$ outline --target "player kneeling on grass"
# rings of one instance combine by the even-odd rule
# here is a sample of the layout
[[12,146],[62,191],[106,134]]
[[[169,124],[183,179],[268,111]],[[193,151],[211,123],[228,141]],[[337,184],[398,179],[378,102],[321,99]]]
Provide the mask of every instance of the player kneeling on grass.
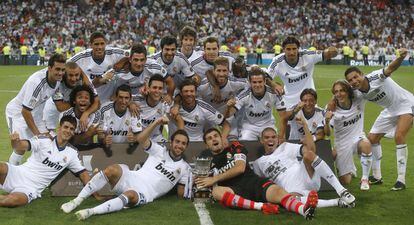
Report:
[[265,154],[253,162],[253,170],[259,176],[268,178],[291,194],[304,198],[301,202],[307,202],[305,197],[311,190],[319,190],[322,177],[336,190],[340,198],[328,200],[323,200],[319,199],[317,207],[327,207],[338,206],[344,208],[354,207],[355,197],[346,190],[341,184],[327,164],[315,154],[316,148],[306,120],[303,116],[296,116],[296,122],[298,125],[303,127],[304,134],[303,144],[284,143],[280,145],[275,129],[271,128],[265,128],[262,132],[260,141],[264,146]]
[[232,142],[228,148],[224,146],[220,132],[215,128],[211,128],[204,133],[204,141],[213,155],[212,166],[216,174],[212,177],[197,177],[195,180],[196,185],[201,188],[208,187],[213,187],[212,194],[214,199],[220,201],[221,204],[227,207],[260,210],[267,214],[276,214],[279,212],[276,203],[279,203],[288,210],[304,216],[307,219],[313,219],[318,200],[318,195],[316,191],[310,191],[307,200],[306,205],[299,201],[292,195],[288,193],[282,188],[266,178],[261,178],[254,173],[247,164],[247,150],[238,142]]
[[63,116],[60,121],[60,126],[57,131],[57,136],[53,139],[46,137],[39,137],[35,136],[28,140],[20,140],[18,132],[10,135],[11,143],[13,148],[20,151],[31,151],[32,153],[27,162],[19,166],[12,165],[9,163],[0,163],[0,188],[8,193],[7,195],[0,195],[0,206],[5,207],[16,207],[25,205],[37,198],[41,197],[41,192],[66,168],[70,169],[75,175],[79,176],[80,180],[85,184],[90,180],[88,173],[82,165],[78,158],[77,150],[67,143],[73,136],[77,123],[75,118],[71,116]]
[[149,156],[142,168],[137,171],[130,171],[126,165],[118,164],[112,165],[95,175],[88,184],[86,184],[77,197],[69,202],[62,205],[61,208],[64,212],[69,213],[82,203],[81,202],[95,192],[101,189],[108,183],[112,186],[113,191],[119,196],[93,208],[85,209],[79,211],[75,213],[79,220],[84,220],[93,215],[102,214],[118,211],[126,206],[131,207],[146,204],[166,194],[178,183],[177,192],[179,196],[183,196],[184,192],[184,186],[187,182],[190,168],[188,164],[182,157],[184,152],[188,145],[189,139],[187,133],[183,130],[177,130],[171,137],[171,142],[169,150],[150,140],[149,138],[153,130],[160,125],[168,123],[168,119],[164,116],[157,119],[139,134],[138,141],[143,144],[145,150]]

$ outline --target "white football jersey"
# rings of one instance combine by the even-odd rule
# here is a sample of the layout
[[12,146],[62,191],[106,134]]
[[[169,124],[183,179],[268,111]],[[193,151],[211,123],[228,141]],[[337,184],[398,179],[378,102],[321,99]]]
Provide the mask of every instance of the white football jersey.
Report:
[[66,167],[75,174],[78,174],[85,170],[78,158],[77,149],[69,144],[61,148],[57,144],[56,137],[52,140],[46,137],[39,137],[35,136],[30,139],[29,138],[31,155],[25,163],[21,165],[30,175],[26,179],[30,179],[32,183],[37,185],[35,188],[40,192],[44,190]]
[[213,101],[213,89],[210,83],[206,83],[201,85],[197,88],[197,92],[200,98],[204,101],[208,103],[221,113],[223,114],[227,108],[226,104],[229,99],[234,98],[243,90],[247,87],[249,86],[247,80],[233,77],[229,77],[227,83],[222,87],[220,87],[221,99],[219,102]]
[[135,134],[142,131],[142,127],[140,119],[131,115],[131,114],[128,108],[123,115],[116,114],[114,107],[115,102],[108,102],[102,106],[100,110],[101,117],[100,124],[101,128],[106,132],[112,135],[112,139],[113,143],[124,143],[128,142],[127,140],[127,136],[129,129]]
[[[112,68],[114,64],[124,57],[128,56],[128,52],[124,50],[118,48],[106,47],[105,50],[105,57],[102,62],[98,62],[93,59],[92,54],[92,49],[88,49],[77,54],[68,60],[78,64],[79,66],[87,76],[92,84],[92,82],[95,77],[100,77],[106,72]],[[109,101],[115,89],[114,83],[109,83],[101,86],[96,89],[100,99],[101,103],[105,103],[105,102]]]
[[[147,97],[137,96],[133,96],[133,101],[137,103],[139,105],[140,109],[140,116],[143,129],[144,129],[157,119],[169,113],[170,111],[170,105],[164,102],[158,102],[158,104],[152,107],[153,106],[148,105],[146,98]],[[154,129],[150,137],[153,141],[159,142],[163,140],[162,131],[163,126],[158,126],[158,127]]]
[[7,104],[6,108],[6,112],[8,116],[14,119],[23,118],[21,111],[23,107],[31,111],[35,123],[38,127],[38,124],[42,123],[43,113],[45,102],[53,95],[60,85],[59,80],[54,87],[50,86],[47,80],[47,71],[48,67],[38,71],[33,74],[28,78],[15,98],[14,98]]
[[[180,107],[179,113],[184,121],[184,129],[188,134],[191,141],[203,141],[203,134],[204,130],[210,128],[207,126],[215,125],[213,126],[222,124],[224,120],[224,116],[209,104],[201,100],[196,100],[196,106],[192,109],[184,109],[184,107]],[[178,129],[177,128],[174,123],[170,123],[170,135]]]
[[276,76],[280,77],[284,84],[286,106],[289,109],[300,101],[300,95],[303,90],[307,88],[315,89],[313,78],[313,73],[315,64],[323,60],[323,53],[319,51],[314,51],[300,50],[299,53],[299,57],[298,61],[296,65],[292,65],[288,64],[285,58],[285,54],[283,53],[273,58],[272,62],[268,68],[268,72],[273,80]]
[[281,186],[289,179],[296,179],[289,176],[289,170],[296,166],[300,166],[300,161],[302,157],[300,152],[303,145],[284,142],[274,150],[272,154],[268,155],[264,155],[259,158],[253,162],[253,169],[256,174],[262,177],[265,177],[270,179],[277,184]]
[[152,201],[152,200],[162,196],[169,192],[177,183],[182,184],[186,184],[189,175],[189,171],[190,167],[188,163],[181,158],[180,160],[176,161],[172,159],[168,150],[164,147],[154,142],[151,142],[151,146],[145,150],[149,155],[142,168],[137,171],[140,176],[138,177],[142,178],[142,183],[147,187],[146,190],[151,190],[146,196],[148,201]]
[[[75,134],[80,134],[82,133],[80,127],[80,118],[77,118],[75,114],[74,109],[72,106],[71,108],[65,111],[60,114],[59,121],[64,116],[69,115],[74,117],[75,119],[76,117],[77,125],[77,126],[75,130]],[[101,118],[100,112],[99,110],[89,115],[88,123],[87,128],[91,127],[92,126],[98,126]]]
[[116,83],[115,87],[118,87],[123,84],[126,84],[131,87],[133,96],[134,95],[139,94],[139,88],[143,87],[149,80],[154,74],[159,74],[165,78],[165,79],[168,77],[167,72],[167,70],[165,69],[153,59],[148,58],[144,66],[144,70],[140,73],[136,74],[131,72],[126,72],[128,73],[122,72],[116,73],[112,82]]
[[[214,68],[214,66],[212,63],[208,63],[204,58],[204,52],[197,58],[196,58],[192,61],[190,61],[192,67],[196,74],[200,76],[201,80],[207,79],[206,78],[206,72]],[[219,56],[220,56],[228,58],[229,62],[229,71],[232,71],[232,65],[235,60],[231,54],[232,53],[226,52],[219,52]]]
[[239,94],[236,99],[236,103],[235,107],[238,111],[243,110],[243,114],[237,114],[237,116],[242,116],[242,129],[248,129],[248,127],[265,127],[275,124],[275,120],[272,112],[273,108],[279,111],[285,110],[285,105],[284,101],[283,96],[280,96],[274,92],[267,86],[264,96],[259,99],[253,95],[252,90],[250,89],[244,91]]
[[[323,129],[324,127],[324,116],[323,109],[316,107],[315,110],[314,114],[310,117],[309,118],[304,115],[303,110],[300,110],[297,114],[297,116],[302,116],[306,119],[308,127],[312,135],[315,135],[317,129]],[[293,120],[289,121],[290,129],[289,141],[290,140],[299,140],[303,139],[305,133],[304,132],[303,126],[299,125],[294,118]]]
[[364,136],[364,132],[363,128],[364,122],[364,110],[366,102],[361,95],[356,95],[352,100],[351,108],[347,109],[342,109],[337,103],[337,106],[333,116],[330,122],[330,126],[333,127],[334,131],[335,145],[337,149],[341,149],[341,145],[342,146],[346,145],[349,140],[353,140],[355,136],[356,137],[360,136]]
[[203,51],[197,50],[193,50],[190,56],[188,56],[188,57],[184,55],[187,59],[190,63],[191,62],[195,60],[197,58],[203,55]]
[[365,76],[369,83],[369,88],[368,92],[363,92],[359,91],[357,92],[362,93],[363,97],[369,101],[374,102],[381,106],[389,111],[391,115],[398,114],[399,108],[403,103],[411,104],[414,108],[414,98],[413,94],[399,86],[391,77],[387,77],[383,74],[384,70],[382,68],[371,73]]
[[184,79],[187,78],[191,77],[196,74],[195,73],[186,57],[182,53],[178,52],[176,53],[174,58],[172,62],[169,64],[165,63],[162,58],[162,52],[159,52],[151,56],[152,60],[153,59],[165,69],[167,70],[167,74],[173,78],[176,88],[177,89]]

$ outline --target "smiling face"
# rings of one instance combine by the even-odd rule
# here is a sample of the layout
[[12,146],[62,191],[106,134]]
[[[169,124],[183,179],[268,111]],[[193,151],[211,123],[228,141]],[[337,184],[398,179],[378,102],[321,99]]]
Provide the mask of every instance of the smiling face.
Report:
[[305,113],[312,114],[315,110],[316,101],[315,97],[311,94],[305,94],[302,98],[301,100],[304,104],[303,110]]
[[342,84],[338,83],[339,84],[335,84],[335,86],[333,88],[333,93],[335,98],[338,102],[340,105],[345,104],[349,102],[350,101],[350,97],[346,89]]
[[184,35],[181,41],[182,48],[181,46],[182,49],[181,50],[185,52],[190,52],[192,51],[195,44],[195,39],[194,37],[189,35]]
[[153,80],[150,85],[148,89],[148,97],[152,99],[153,101],[157,102],[161,100],[162,95],[164,86],[164,82],[156,80]]
[[346,79],[351,86],[352,88],[357,89],[361,89],[365,80],[364,77],[364,75],[357,72],[358,71],[354,71],[352,72],[351,72],[346,75]]
[[228,79],[229,71],[228,66],[222,65],[216,65],[214,69],[214,73],[216,80],[217,81],[219,86],[222,86],[226,84]]
[[186,136],[181,134],[177,134],[174,138],[170,144],[170,150],[171,154],[175,157],[180,157],[184,152],[187,146],[189,141]]
[[171,63],[173,60],[176,53],[176,44],[172,43],[174,44],[166,45],[164,45],[162,49],[162,56],[163,60],[167,63]]
[[211,63],[213,63],[216,58],[218,57],[219,53],[219,47],[217,42],[208,42],[205,44],[204,51],[205,60]]
[[83,91],[79,91],[76,95],[74,105],[75,103],[75,111],[81,113],[85,112],[90,106],[91,105],[91,101],[90,96],[88,91],[87,91],[81,90]]
[[60,136],[61,140],[64,142],[68,142],[74,135],[76,127],[71,123],[67,121],[65,121],[58,129],[57,135]]
[[255,75],[250,77],[250,83],[252,90],[253,94],[256,96],[261,96],[264,94],[265,90],[265,79],[263,75]]
[[147,59],[145,54],[143,53],[135,53],[130,57],[131,71],[134,72],[142,72],[144,69],[145,64]]
[[94,58],[101,59],[105,57],[105,52],[106,42],[104,38],[100,37],[96,38],[91,42],[92,53]]
[[48,69],[48,73],[49,79],[52,83],[57,83],[55,82],[60,81],[62,80],[65,73],[65,63],[59,62],[55,62],[53,66],[51,68],[49,65]]
[[182,100],[183,105],[187,106],[191,106],[195,103],[196,95],[196,89],[195,85],[187,85],[183,87],[182,88],[181,92]]
[[76,86],[78,83],[80,79],[81,75],[81,69],[79,67],[75,68],[68,68],[67,66],[65,76],[65,82],[67,86],[72,88]]
[[222,152],[224,148],[223,147],[221,136],[216,130],[213,130],[205,135],[205,142],[208,148],[214,155],[216,155]]
[[115,106],[117,110],[117,111],[121,112],[125,112],[126,111],[131,99],[131,96],[129,92],[125,91],[119,90],[116,97],[115,102]]
[[263,145],[265,150],[265,153],[268,154],[274,151],[278,145],[278,137],[276,131],[272,129],[267,129],[265,130],[264,130],[260,139],[260,141]]

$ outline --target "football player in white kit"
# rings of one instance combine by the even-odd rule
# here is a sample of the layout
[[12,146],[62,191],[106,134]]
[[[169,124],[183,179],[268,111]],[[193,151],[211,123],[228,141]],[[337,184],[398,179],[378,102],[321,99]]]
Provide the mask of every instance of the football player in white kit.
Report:
[[414,97],[412,93],[404,89],[395,82],[390,76],[401,64],[404,59],[407,55],[407,49],[400,49],[400,56],[390,63],[386,68],[374,71],[369,74],[365,75],[356,67],[349,68],[345,73],[346,78],[353,88],[367,100],[378,104],[384,109],[377,118],[369,133],[368,138],[372,145],[372,150],[374,155],[373,168],[373,176],[370,180],[371,183],[382,183],[382,178],[380,165],[380,161],[382,157],[382,151],[380,141],[384,135],[389,135],[394,137],[396,148],[397,169],[398,173],[397,181],[391,190],[397,191],[405,189],[405,179],[408,149],[407,148],[406,138],[413,125],[414,103]]
[[[140,117],[143,130],[147,127],[157,119],[165,115],[168,115],[170,110],[170,105],[162,100],[162,94],[165,86],[164,82],[164,78],[159,74],[155,74],[148,80],[148,88],[146,96],[139,95],[133,97],[133,101],[139,105],[140,111]],[[163,126],[158,126],[152,133],[150,137],[152,141],[157,142],[166,142],[166,141],[162,134]],[[179,129],[184,129],[184,122],[179,114],[173,118],[173,123],[174,121]]]
[[[128,52],[124,50],[118,48],[114,48],[106,46],[107,41],[104,35],[100,32],[95,32],[90,35],[89,43],[91,48],[83,51],[77,54],[68,60],[78,64],[83,71],[88,77],[91,82],[95,85],[94,79],[101,77],[109,70],[120,60],[124,57],[128,55]],[[109,101],[115,89],[113,83],[109,83],[108,85],[104,85],[96,88],[99,97],[102,104]]]
[[292,114],[289,119],[290,131],[289,140],[299,140],[303,139],[304,135],[304,128],[299,124],[295,121],[295,116],[303,116],[306,120],[309,129],[312,135],[314,141],[324,139],[325,136],[324,131],[324,119],[323,109],[316,106],[317,100],[317,94],[315,90],[310,88],[305,88],[302,92],[300,96],[301,101],[293,108]]
[[294,105],[300,101],[300,93],[306,88],[310,88],[315,89],[313,77],[314,68],[315,64],[323,60],[327,60],[334,57],[339,53],[335,47],[329,47],[322,52],[320,51],[299,50],[300,46],[300,43],[293,35],[286,38],[282,44],[283,49],[283,53],[274,57],[268,69],[269,76],[273,79],[277,76],[283,81],[284,85],[286,108],[290,111]]
[[[196,95],[197,87],[195,82],[191,79],[185,79],[182,83],[180,87],[180,95],[182,99],[181,102],[178,113],[184,121],[184,130],[186,130],[190,138],[190,141],[203,141],[203,131],[207,129],[212,126],[223,126],[223,137],[226,141],[230,130],[230,125],[223,115],[213,107],[209,104],[200,99],[196,99]],[[177,129],[176,124],[170,123],[169,125],[169,129],[172,133]]]
[[182,130],[176,131],[171,137],[171,142],[168,149],[150,140],[149,138],[153,130],[160,125],[168,122],[168,118],[164,116],[159,118],[140,133],[140,142],[149,156],[141,169],[134,171],[129,170],[127,166],[123,164],[115,164],[108,167],[94,176],[84,187],[76,198],[62,205],[61,208],[66,214],[72,211],[94,192],[98,191],[108,183],[111,185],[113,191],[118,197],[110,200],[93,208],[84,209],[75,213],[79,220],[84,220],[93,215],[104,214],[118,211],[126,207],[133,207],[149,203],[164,195],[177,185],[177,194],[182,198],[189,174],[190,165],[182,158],[183,153],[188,145],[189,139],[187,133]]
[[70,93],[76,86],[81,85],[89,85],[94,91],[95,96],[93,105],[86,111],[82,115],[80,119],[80,126],[82,130],[86,129],[89,116],[91,114],[98,110],[100,105],[99,97],[98,97],[96,92],[89,80],[82,72],[80,68],[76,63],[72,62],[66,62],[65,69],[65,73],[56,93],[50,98],[46,102],[43,114],[43,119],[45,122],[47,129],[51,132],[55,130],[59,119],[59,113],[65,111],[71,107],[70,101]]
[[61,116],[70,115],[76,118],[78,124],[75,130],[75,134],[71,140],[70,143],[76,146],[81,145],[87,145],[93,142],[93,137],[97,132],[97,128],[99,124],[101,117],[99,110],[89,115],[87,125],[87,129],[83,131],[80,127],[79,122],[81,115],[86,111],[93,105],[94,101],[94,93],[91,87],[87,85],[79,85],[74,88],[70,95],[70,102],[72,106],[71,108],[61,113]]
[[10,135],[11,143],[13,148],[20,151],[31,151],[32,154],[24,164],[17,166],[7,163],[0,163],[0,189],[5,191],[9,194],[0,194],[0,206],[5,207],[16,207],[25,205],[29,203],[33,200],[41,197],[41,192],[63,171],[67,168],[78,177],[85,185],[90,179],[89,174],[83,166],[78,158],[77,149],[72,146],[68,143],[74,134],[75,129],[77,124],[76,119],[70,116],[64,116],[60,121],[60,126],[57,130],[57,136],[51,140],[49,137],[39,137],[35,136],[27,140],[21,139],[16,131]]
[[177,51],[177,39],[171,35],[167,35],[162,38],[160,43],[161,51],[151,56],[150,57],[160,64],[163,68],[167,70],[168,76],[172,77],[174,81],[175,88],[176,88],[175,92],[178,93],[178,88],[184,79],[189,78],[194,79],[196,83],[200,83],[200,79],[195,73],[186,57],[181,53]]
[[319,190],[321,178],[325,179],[335,190],[340,198],[325,200],[318,199],[318,207],[339,207],[346,208],[355,206],[355,197],[346,190],[341,184],[327,164],[320,158],[316,154],[316,148],[306,120],[303,116],[298,116],[294,119],[302,126],[305,133],[302,144],[296,144],[285,142],[278,146],[277,133],[274,128],[266,128],[262,131],[260,141],[264,146],[265,154],[253,162],[252,166],[255,173],[260,176],[270,178],[276,184],[283,188],[288,192],[301,197],[302,202],[306,202],[306,199],[302,199],[304,195],[306,197],[311,190]]
[[259,140],[261,131],[267,127],[275,127],[275,119],[272,112],[273,108],[277,110],[281,119],[279,122],[280,135],[279,136],[281,140],[285,140],[285,133],[287,124],[285,106],[283,96],[278,95],[265,85],[266,79],[266,75],[264,71],[259,68],[254,68],[249,74],[250,88],[242,92],[234,99],[229,100],[227,104],[228,108],[226,114],[226,119],[238,111],[243,110],[243,112],[236,115],[242,117],[241,124],[242,122],[239,139],[242,140]]
[[[131,92],[131,88],[125,84],[118,87],[115,92],[115,100],[112,102],[108,102],[101,107],[100,112],[101,117],[99,126],[97,130],[98,138],[99,141],[104,144],[108,151],[110,150],[110,145],[113,143],[124,143],[137,144],[137,137],[138,133],[142,131],[142,127],[141,122],[139,118],[133,116],[129,110],[128,107],[132,98]],[[110,153],[108,154],[112,154],[111,150]]]
[[[48,67],[36,72],[29,77],[15,98],[14,98],[6,105],[6,116],[9,133],[17,132],[22,139],[29,139],[37,135],[44,134],[49,135],[43,120],[43,112],[45,103],[55,92],[59,86],[65,71],[65,56],[56,53],[55,55],[51,56],[48,62]],[[20,152],[14,150],[9,159],[9,163],[16,165],[20,164],[23,158],[24,152]]]
[[180,43],[181,47],[179,51],[185,55],[185,56],[188,60],[190,62],[202,55],[202,51],[198,51],[194,48],[197,42],[197,34],[195,29],[189,26],[184,26],[181,30],[179,35],[180,37]]
[[327,136],[330,136],[330,126],[334,131],[334,148],[337,154],[335,160],[339,178],[342,184],[346,185],[350,183],[352,178],[352,174],[356,176],[356,168],[353,159],[353,155],[357,153],[360,154],[362,173],[360,189],[363,190],[369,190],[368,176],[371,168],[372,160],[371,144],[366,137],[363,129],[364,121],[364,110],[366,102],[361,95],[354,95],[352,88],[346,80],[338,80],[333,84],[332,89],[336,103],[336,108],[334,112],[330,111],[326,111],[324,131]]

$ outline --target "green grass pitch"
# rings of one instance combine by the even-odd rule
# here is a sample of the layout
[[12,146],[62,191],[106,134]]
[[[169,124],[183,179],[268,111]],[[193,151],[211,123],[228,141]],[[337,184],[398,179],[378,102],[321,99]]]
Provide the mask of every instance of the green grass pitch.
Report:
[[[358,198],[356,208],[351,209],[329,208],[318,209],[314,221],[305,221],[302,217],[282,211],[280,215],[265,216],[261,212],[224,209],[218,204],[207,205],[213,222],[217,225],[250,224],[329,224],[412,224],[413,215],[411,211],[414,207],[414,156],[413,152],[414,146],[414,133],[412,130],[408,137],[409,155],[407,171],[407,189],[400,192],[393,192],[389,191],[396,178],[396,169],[395,148],[393,140],[382,140],[383,154],[382,169],[384,184],[379,186],[372,186],[370,191],[366,192],[359,191],[359,178],[354,179],[347,188]],[[174,196],[167,196],[145,206],[108,215],[95,216],[87,220],[87,224],[173,224],[177,225],[186,224],[191,225],[200,223],[191,201],[179,200]],[[49,190],[44,190],[42,198],[33,202],[27,206],[14,209],[0,208],[0,224],[83,224],[85,222],[79,222],[73,214],[65,214],[59,210],[60,205],[70,199],[65,197],[51,197]],[[7,126],[4,113],[6,104],[15,96],[27,77],[32,73],[41,68],[33,66],[1,66],[0,71],[0,106],[3,111],[0,118],[0,161],[7,161],[11,151],[8,135]],[[315,84],[318,90],[318,104],[323,107],[331,97],[330,89],[333,82],[338,79],[342,79],[346,66],[327,66],[317,65],[314,74]],[[410,92],[414,91],[413,67],[402,67],[392,75],[393,79]],[[367,103],[365,119],[365,131],[368,132],[381,109],[375,104]],[[79,209],[95,206],[100,203],[91,198],[81,205]],[[330,192],[319,193],[321,198],[331,198],[336,197],[336,193]],[[360,67],[365,72],[369,72],[377,68],[369,67]],[[356,162],[359,176],[361,171],[358,158]]]

